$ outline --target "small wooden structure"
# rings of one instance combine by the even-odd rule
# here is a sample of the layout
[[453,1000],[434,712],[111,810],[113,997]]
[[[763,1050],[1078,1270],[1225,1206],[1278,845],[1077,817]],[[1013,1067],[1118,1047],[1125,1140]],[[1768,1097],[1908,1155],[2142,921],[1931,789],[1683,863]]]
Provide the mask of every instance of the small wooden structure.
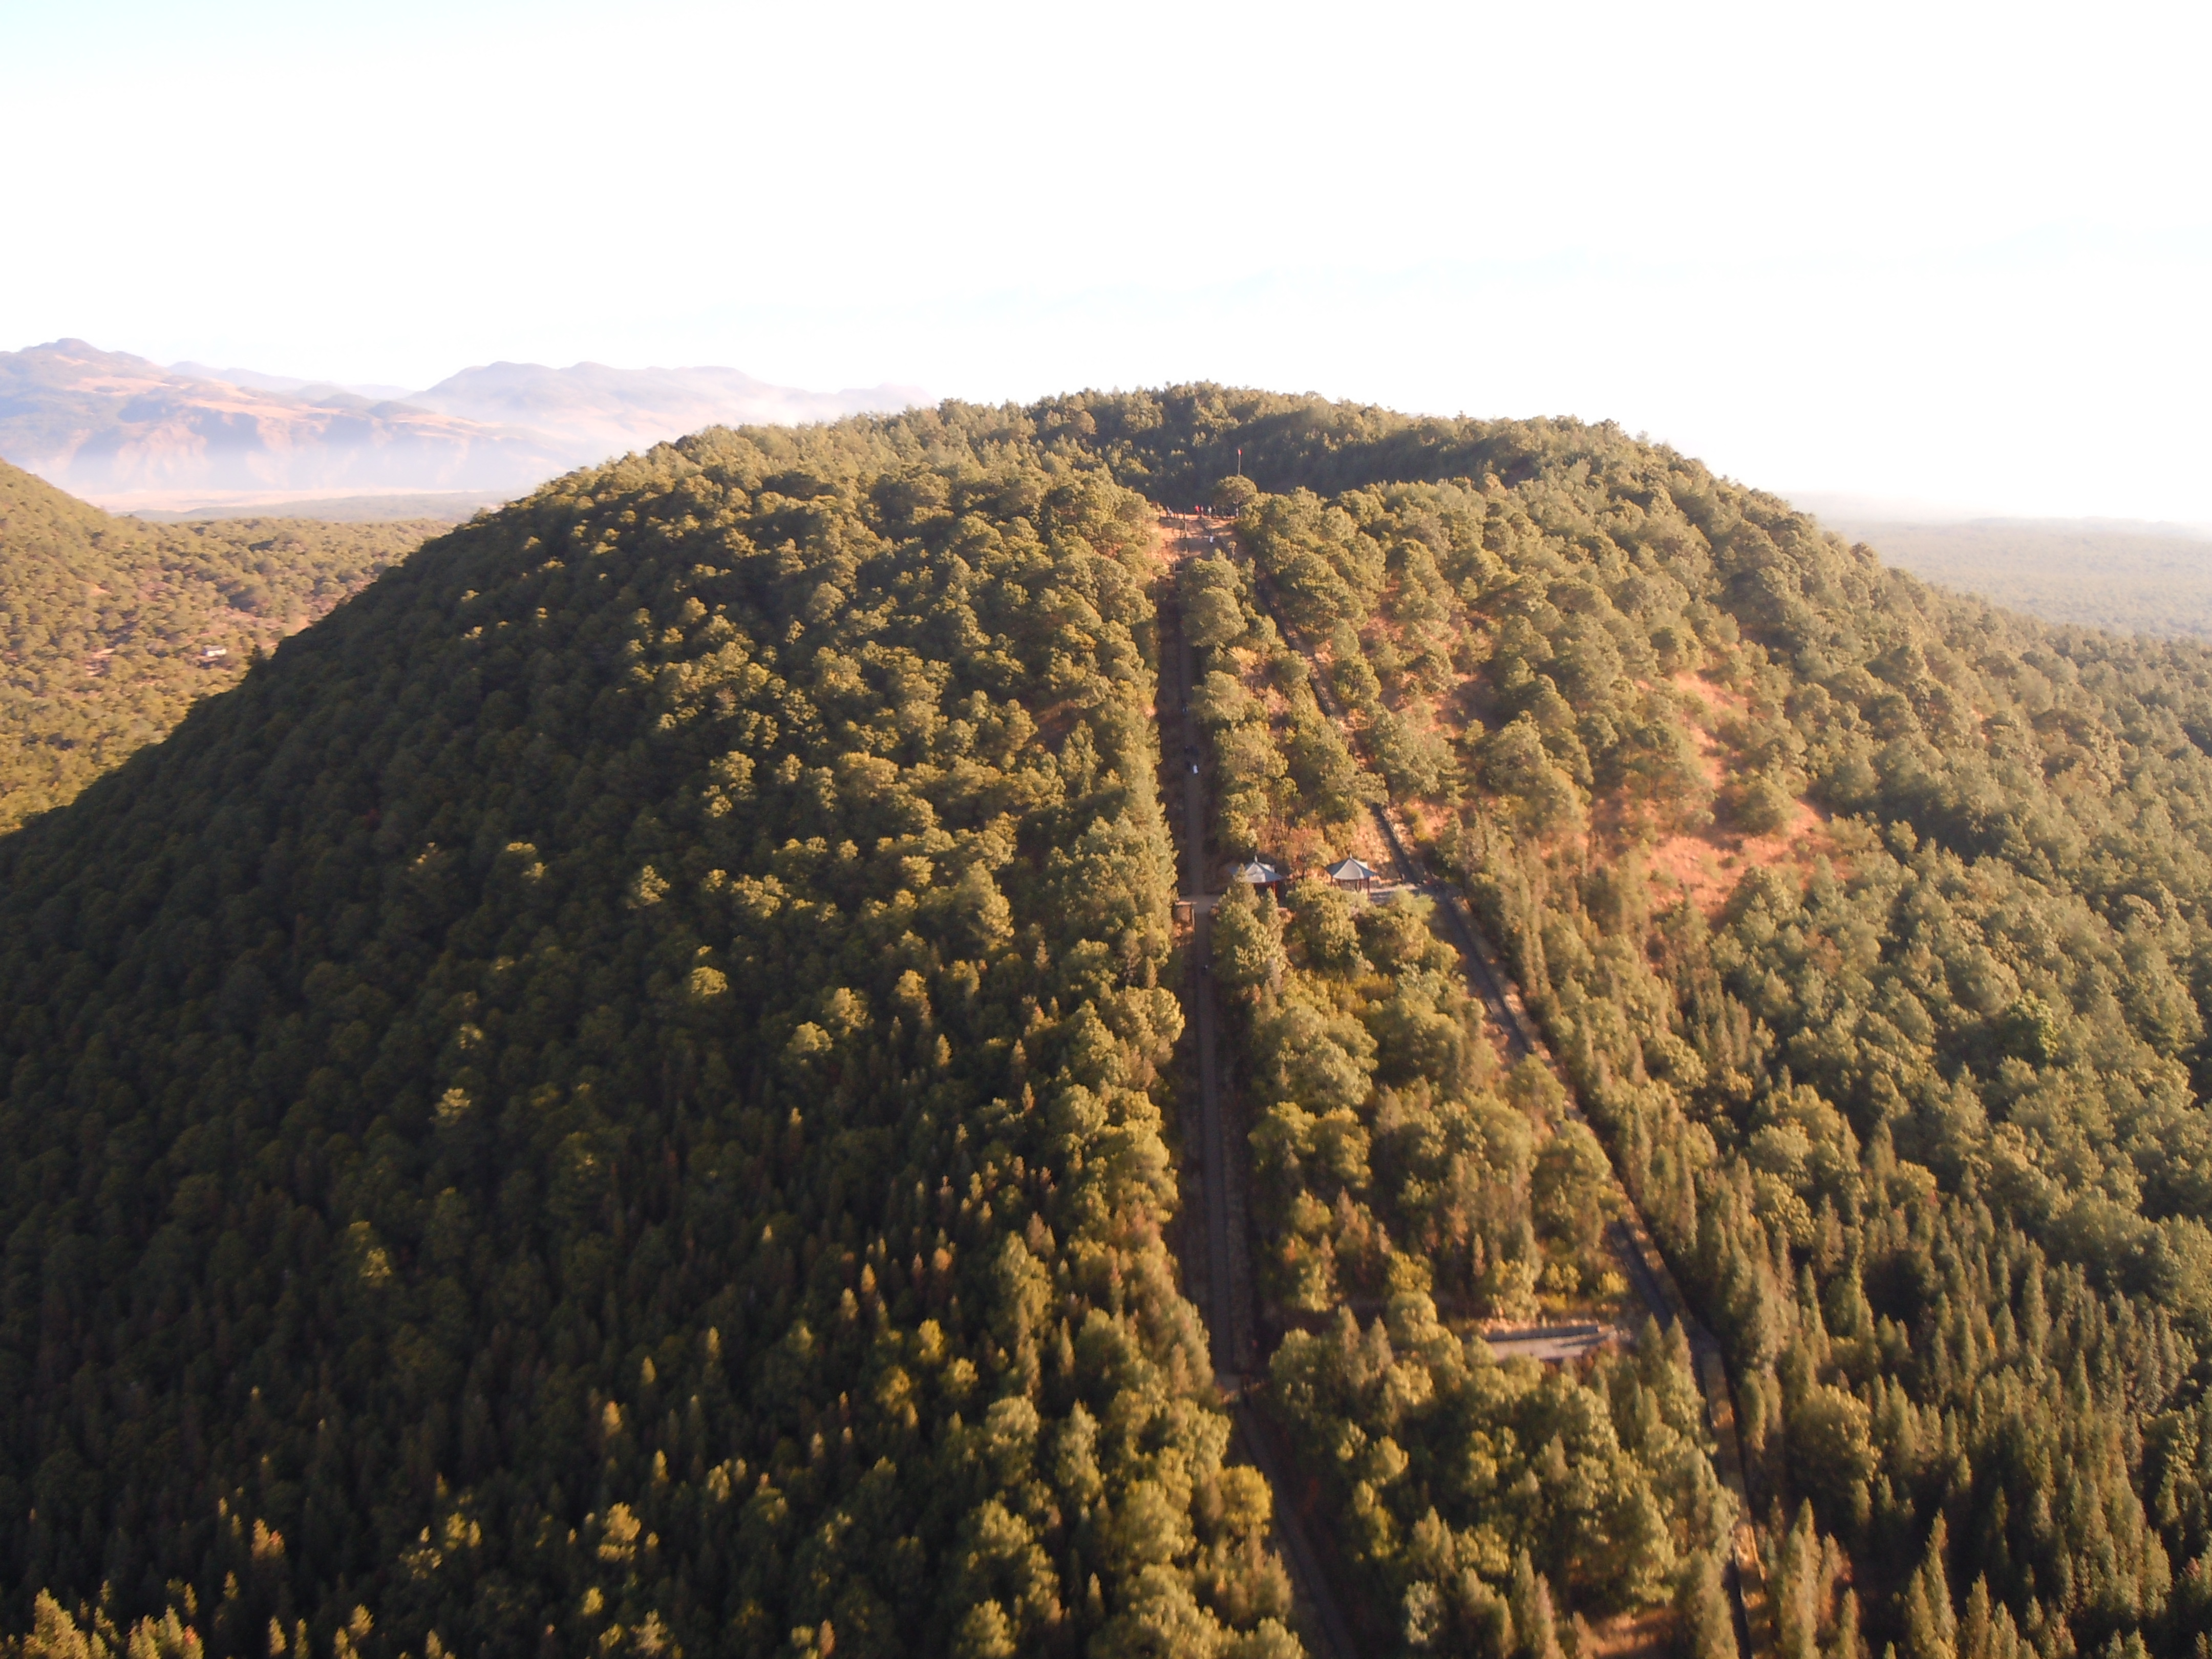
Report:
[[1325,873],[1336,886],[1344,890],[1370,891],[1379,878],[1376,872],[1355,856],[1348,856],[1338,863],[1327,867]]
[[1233,866],[1230,872],[1231,879],[1260,890],[1273,891],[1281,887],[1285,879],[1283,874],[1273,866],[1255,856],[1252,860]]

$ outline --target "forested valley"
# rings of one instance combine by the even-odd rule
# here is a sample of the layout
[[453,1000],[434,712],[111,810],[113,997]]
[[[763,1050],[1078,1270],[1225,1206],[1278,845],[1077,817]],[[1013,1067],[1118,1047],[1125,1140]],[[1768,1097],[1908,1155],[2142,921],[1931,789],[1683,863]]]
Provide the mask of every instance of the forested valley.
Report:
[[[2212,1655],[2212,655],[2198,646],[2055,628],[1932,589],[1674,452],[1576,422],[1450,422],[1205,386],[702,435],[567,479],[427,544],[63,808],[0,840],[1,1548],[24,1653],[1297,1654],[1304,1626],[1273,1536],[1285,1503],[1318,1517],[1379,1645],[1503,1659],[1738,1651],[1723,1553],[1737,1517],[1680,1326],[1643,1322],[1607,1224],[1632,1204],[1724,1353],[1765,1589],[1744,1634],[1784,1659],[2206,1659]],[[1224,1010],[1249,1158],[1257,1288],[1280,1328],[1258,1400],[1294,1452],[1299,1490],[1275,1490],[1238,1455],[1176,1256],[1191,1059],[1180,996],[1204,981]],[[1212,860],[1265,856],[1297,875],[1278,900],[1230,884],[1202,977],[1178,945],[1157,735],[1163,605],[1195,647]],[[1313,878],[1371,837],[1380,805],[1474,906],[1559,1061],[1509,1060],[1430,904],[1369,902]],[[1589,1315],[1631,1325],[1632,1340],[1566,1364],[1496,1356],[1485,1324]],[[1211,556],[1160,562],[1154,505],[1218,509]]]
[[107,514],[0,460],[0,834],[72,798],[88,782],[174,727],[193,700],[234,684],[253,656],[330,610],[444,526],[420,520],[334,524],[283,516],[155,526]]

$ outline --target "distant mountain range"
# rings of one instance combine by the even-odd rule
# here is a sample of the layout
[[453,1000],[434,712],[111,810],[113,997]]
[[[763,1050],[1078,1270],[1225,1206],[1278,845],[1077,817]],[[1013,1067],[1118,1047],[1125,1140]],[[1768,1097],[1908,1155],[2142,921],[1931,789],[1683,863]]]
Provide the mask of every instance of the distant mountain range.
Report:
[[116,507],[175,506],[191,497],[407,491],[519,491],[564,471],[714,424],[800,423],[923,402],[918,389],[886,386],[821,393],[773,386],[728,368],[623,370],[588,362],[562,368],[503,362],[465,369],[419,392],[384,386],[346,386],[185,362],[168,366],[69,338],[0,356],[0,456],[79,495]]

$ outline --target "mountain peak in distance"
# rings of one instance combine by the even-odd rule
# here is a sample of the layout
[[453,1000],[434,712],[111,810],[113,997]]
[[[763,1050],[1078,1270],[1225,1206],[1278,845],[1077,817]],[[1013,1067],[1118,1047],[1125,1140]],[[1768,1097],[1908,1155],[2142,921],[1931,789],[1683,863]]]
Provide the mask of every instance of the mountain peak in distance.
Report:
[[921,391],[890,385],[820,393],[771,385],[732,368],[623,369],[588,362],[562,368],[504,362],[468,368],[419,393],[383,385],[347,385],[186,362],[167,366],[70,337],[0,356],[0,455],[64,488],[117,510],[176,508],[192,498],[465,491],[518,494],[558,473],[714,425],[808,423],[860,412],[897,410],[925,400]]
[[522,489],[574,464],[568,453],[533,433],[507,431],[403,404],[374,403],[336,386],[273,391],[179,372],[130,354],[104,351],[80,340],[64,339],[0,356],[0,455],[70,491],[110,507],[172,505],[163,498],[179,494],[321,492],[368,493],[392,489]]
[[374,383],[350,383],[267,374],[243,368],[218,368],[188,361],[169,364],[169,373],[189,379],[211,381],[258,391],[296,395],[312,401],[333,392],[373,404],[408,400],[410,389],[400,386]]
[[709,425],[801,424],[862,413],[895,412],[929,400],[921,389],[889,384],[819,393],[773,385],[737,369],[720,367],[624,369],[585,361],[562,368],[502,361],[464,369],[408,399],[422,407],[489,424],[528,428],[573,447],[580,462],[666,441]]

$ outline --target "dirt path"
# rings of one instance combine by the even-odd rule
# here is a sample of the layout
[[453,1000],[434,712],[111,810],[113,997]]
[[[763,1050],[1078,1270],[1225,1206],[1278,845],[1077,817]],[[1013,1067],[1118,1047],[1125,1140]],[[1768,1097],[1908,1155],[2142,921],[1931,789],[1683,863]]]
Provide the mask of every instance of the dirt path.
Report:
[[1212,911],[1205,874],[1205,814],[1202,777],[1195,761],[1198,732],[1188,701],[1193,678],[1193,648],[1178,627],[1179,706],[1184,746],[1180,767],[1185,788],[1185,897],[1193,901],[1194,981],[1189,997],[1196,1030],[1201,1114],[1200,1179],[1205,1200],[1209,1268],[1209,1325],[1214,1369],[1225,1395],[1241,1394],[1246,1374],[1259,1368],[1252,1330],[1248,1252],[1237,1249],[1245,1237],[1241,1164],[1230,1143],[1220,1075],[1218,1015],[1210,971]]
[[1175,605],[1173,566],[1192,550],[1170,526],[1164,526],[1161,543],[1166,569],[1159,614],[1175,621],[1176,687],[1172,702],[1163,693],[1158,708],[1162,754],[1182,779],[1183,898],[1192,908],[1194,931],[1183,1000],[1194,1035],[1200,1110],[1194,1164],[1185,1170],[1186,1187],[1195,1182],[1203,1203],[1206,1261],[1205,1310],[1217,1385],[1233,1414],[1238,1449],[1264,1475],[1275,1496],[1274,1524],[1314,1646],[1329,1659],[1353,1659],[1364,1650],[1347,1611],[1352,1601],[1338,1583],[1325,1535],[1326,1518],[1312,1512],[1310,1496],[1300,1503],[1288,1446],[1250,1396],[1265,1377],[1255,1340],[1244,1147],[1233,1131],[1221,1066],[1218,1008],[1209,964],[1212,909],[1206,848],[1205,780],[1197,762],[1200,733],[1190,704],[1194,657]]
[[[1733,1403],[1719,1343],[1690,1309],[1635,1204],[1616,1176],[1615,1191],[1620,1217],[1610,1227],[1611,1240],[1647,1309],[1662,1326],[1680,1322],[1691,1347],[1711,1435],[1717,1445],[1716,1473],[1737,1502],[1738,1520],[1731,1542],[1730,1580],[1735,1594],[1741,1646],[1750,1659],[1768,1659],[1773,1650],[1765,1578],[1753,1525]],[[1470,984],[1504,1039],[1510,1060],[1533,1056],[1559,1074],[1567,1089],[1567,1112],[1577,1122],[1587,1122],[1572,1085],[1542,1039],[1510,973],[1456,886],[1437,878],[1420,857],[1416,840],[1389,803],[1377,803],[1371,811],[1403,882],[1432,900],[1449,921]],[[1304,659],[1318,703],[1355,750],[1359,745],[1307,641],[1285,623],[1265,580],[1255,574],[1255,592],[1285,639]]]

